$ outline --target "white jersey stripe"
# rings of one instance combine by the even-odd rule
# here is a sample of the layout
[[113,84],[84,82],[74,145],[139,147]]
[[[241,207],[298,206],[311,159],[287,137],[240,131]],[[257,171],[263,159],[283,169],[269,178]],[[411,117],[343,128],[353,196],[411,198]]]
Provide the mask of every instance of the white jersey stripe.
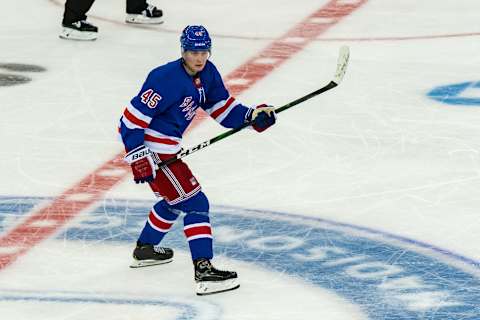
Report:
[[[207,110],[206,109],[207,113],[219,123],[221,123],[228,115],[234,107],[240,104],[240,103],[235,100],[231,95],[228,99],[219,101],[212,107]],[[229,106],[224,110],[219,110],[225,107],[227,105]]]
[[137,118],[149,124],[152,120],[152,117],[147,116],[142,113],[137,109],[130,103],[126,106],[127,110]]
[[233,109],[234,108],[240,103],[236,101],[234,101],[229,107],[218,116],[215,120],[219,123],[221,123],[229,114]]
[[182,139],[178,137],[167,135],[160,132],[152,129],[150,128],[146,128],[145,130],[145,134],[160,138],[164,138],[176,141],[179,143],[183,140]]
[[129,120],[124,116],[123,117],[122,115],[121,120],[125,126],[129,129],[143,129],[142,127],[134,123]]
[[145,141],[144,143],[151,151],[162,154],[172,154],[172,156],[177,153],[181,150],[181,146],[179,145],[171,145],[150,141]]
[[207,111],[208,114],[210,115],[216,111],[217,110],[223,107],[226,103],[228,99],[224,100],[222,100],[213,105],[213,107],[209,108]]

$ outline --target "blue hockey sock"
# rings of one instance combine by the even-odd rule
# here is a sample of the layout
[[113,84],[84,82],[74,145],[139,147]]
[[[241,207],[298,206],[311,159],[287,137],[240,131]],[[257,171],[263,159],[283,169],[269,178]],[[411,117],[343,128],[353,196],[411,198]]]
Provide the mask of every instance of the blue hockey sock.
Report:
[[198,194],[187,200],[173,206],[176,209],[180,210],[186,214],[184,218],[184,230],[189,246],[193,261],[200,258],[213,259],[213,247],[212,234],[209,216],[208,217],[209,209],[209,203],[207,198],[203,192],[199,192]]
[[163,238],[168,232],[171,228],[178,216],[169,209],[171,207],[163,200],[154,205],[152,209],[149,214],[148,219],[142,231],[138,240],[141,243],[157,245]]
[[190,249],[192,260],[195,260],[200,258],[213,259],[213,244],[211,227],[209,218],[206,214],[190,213],[185,216],[184,221],[184,232],[186,236]]

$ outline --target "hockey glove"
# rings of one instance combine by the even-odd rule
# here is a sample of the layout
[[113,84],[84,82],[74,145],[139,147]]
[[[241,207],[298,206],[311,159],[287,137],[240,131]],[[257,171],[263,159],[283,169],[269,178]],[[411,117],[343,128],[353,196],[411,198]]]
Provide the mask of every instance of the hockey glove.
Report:
[[276,115],[274,106],[269,106],[265,104],[261,104],[254,109],[250,109],[246,115],[246,119],[248,122],[252,122],[252,127],[258,132],[262,132],[271,126],[276,123]]
[[124,159],[131,166],[134,177],[135,183],[139,183],[150,182],[154,180],[156,175],[157,165],[158,162],[157,155],[151,151],[148,147],[142,145],[127,153]]

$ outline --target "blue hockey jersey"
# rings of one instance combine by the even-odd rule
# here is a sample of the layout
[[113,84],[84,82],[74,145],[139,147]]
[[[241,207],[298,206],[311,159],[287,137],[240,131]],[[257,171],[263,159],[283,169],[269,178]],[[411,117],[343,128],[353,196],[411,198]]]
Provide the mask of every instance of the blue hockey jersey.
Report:
[[127,152],[143,144],[155,152],[163,154],[174,154],[181,150],[182,136],[195,115],[197,109],[202,108],[214,119],[225,127],[234,128],[243,124],[249,108],[236,101],[228,92],[218,71],[212,62],[207,61],[205,68],[194,77],[190,76],[183,67],[182,58],[151,70],[138,95],[134,97],[125,109],[120,121],[119,131]]

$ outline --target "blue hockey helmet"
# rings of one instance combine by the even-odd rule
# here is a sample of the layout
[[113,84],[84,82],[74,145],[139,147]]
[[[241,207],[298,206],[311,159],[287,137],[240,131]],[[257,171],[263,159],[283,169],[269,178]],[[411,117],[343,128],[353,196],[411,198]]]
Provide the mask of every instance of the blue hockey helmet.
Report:
[[204,26],[198,25],[193,25],[191,26],[187,26],[183,31],[181,35],[180,40],[182,51],[211,51],[211,39],[208,32]]

